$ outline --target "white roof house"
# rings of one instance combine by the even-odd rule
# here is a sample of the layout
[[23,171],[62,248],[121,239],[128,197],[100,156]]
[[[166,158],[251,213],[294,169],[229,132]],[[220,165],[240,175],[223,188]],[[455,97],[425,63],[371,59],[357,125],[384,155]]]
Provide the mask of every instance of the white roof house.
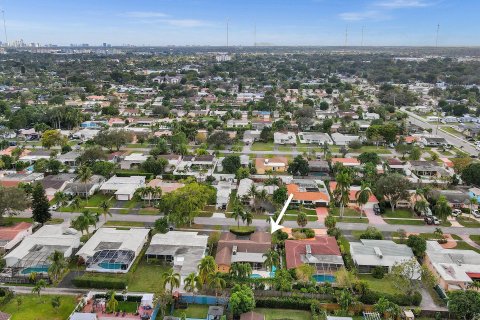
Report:
[[360,137],[356,135],[346,135],[336,132],[331,134],[332,140],[334,141],[335,145],[345,146],[349,144],[350,142],[355,141],[360,139]]
[[275,132],[274,135],[274,143],[277,144],[287,145],[286,144],[294,145],[297,143],[296,138],[296,134],[293,132],[285,132],[287,133],[279,132]]
[[[34,272],[43,272],[37,268],[45,268],[45,273],[50,264],[47,258],[55,251],[63,252],[65,258],[70,257],[74,249],[79,247],[81,234],[76,230],[70,228],[65,224],[59,224],[57,225],[45,225],[36,232],[24,238],[22,242],[18,246],[5,256],[6,267],[10,267],[23,268],[29,270],[28,268],[35,268]],[[21,271],[22,275],[28,273]]]
[[393,266],[410,260],[414,258],[414,255],[411,248],[403,244],[397,244],[390,240],[373,240],[361,239],[360,242],[350,242],[350,251],[354,262],[357,267],[359,273],[371,273],[373,268],[377,266],[381,266],[390,271]]
[[107,272],[126,273],[135,259],[141,251],[143,246],[147,242],[148,236],[150,230],[145,228],[133,228],[126,230],[121,230],[113,228],[100,228],[97,231],[77,253],[77,255],[83,258],[87,266],[86,271]]
[[445,249],[435,241],[427,241],[427,247],[425,261],[426,266],[436,275],[439,280],[439,285],[445,290],[464,290],[474,281],[480,280],[480,254],[472,250],[467,250]]
[[125,156],[123,160],[120,164],[121,169],[130,169],[133,167],[131,166],[139,165],[146,161],[149,156],[142,153],[132,153],[132,154]]
[[322,145],[326,142],[328,144],[332,146],[333,142],[329,135],[325,133],[317,132],[299,132],[298,135],[299,139],[301,143],[310,144],[315,144]]
[[155,234],[152,238],[149,246],[146,252],[147,259],[152,258],[166,261],[172,264],[175,270],[180,273],[182,286],[183,285],[183,281],[191,272],[195,273],[198,271],[197,266],[200,261],[205,255],[207,247],[208,237],[207,235],[201,235],[195,232],[171,231],[165,234]]
[[115,194],[117,200],[131,200],[136,190],[140,188],[145,186],[145,176],[140,176],[120,177],[114,176],[100,186],[100,191],[106,193]]

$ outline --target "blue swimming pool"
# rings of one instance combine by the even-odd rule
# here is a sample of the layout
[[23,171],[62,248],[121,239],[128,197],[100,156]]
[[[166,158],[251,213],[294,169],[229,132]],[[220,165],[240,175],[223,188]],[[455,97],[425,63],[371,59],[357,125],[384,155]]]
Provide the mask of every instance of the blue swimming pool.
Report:
[[252,274],[251,273],[250,278],[256,279],[261,278],[263,277],[259,274]]
[[335,276],[331,275],[321,274],[316,274],[318,275],[314,275],[313,278],[316,282],[328,282],[332,283],[335,282]]
[[193,304],[205,304],[209,305],[224,304],[228,301],[224,298],[220,297],[215,298],[214,296],[210,296],[194,295],[196,296],[190,295],[181,295],[180,298],[180,302],[184,303]]
[[34,267],[28,267],[21,270],[21,274],[29,274],[34,272],[39,273],[47,273],[48,271],[48,266],[38,266]]
[[121,263],[112,263],[102,262],[98,264],[101,268],[106,269],[117,270],[124,269],[126,269],[121,267],[125,265]]

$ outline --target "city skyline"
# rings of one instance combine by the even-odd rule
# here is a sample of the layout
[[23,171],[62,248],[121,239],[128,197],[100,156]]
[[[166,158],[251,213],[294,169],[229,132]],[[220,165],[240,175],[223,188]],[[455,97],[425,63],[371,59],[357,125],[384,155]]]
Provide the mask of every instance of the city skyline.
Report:
[[[144,0],[133,3],[125,1],[95,1],[88,0],[80,2],[45,0],[40,7],[34,0],[0,1],[1,10],[5,10],[5,18],[9,42],[22,39],[27,43],[70,45],[71,43],[97,45],[108,43],[116,46],[125,44],[161,46],[170,45],[207,45],[222,46],[227,44],[227,21],[229,45],[258,45],[359,46],[436,46],[437,25],[440,25],[438,46],[479,46],[480,25],[474,23],[480,4],[474,0],[462,1],[462,7],[450,1],[440,0],[369,0],[336,2],[329,0],[274,1],[269,0],[258,3],[250,0],[229,2],[196,0],[174,1],[170,0],[156,1]],[[0,38],[3,43],[5,39],[2,31]]]

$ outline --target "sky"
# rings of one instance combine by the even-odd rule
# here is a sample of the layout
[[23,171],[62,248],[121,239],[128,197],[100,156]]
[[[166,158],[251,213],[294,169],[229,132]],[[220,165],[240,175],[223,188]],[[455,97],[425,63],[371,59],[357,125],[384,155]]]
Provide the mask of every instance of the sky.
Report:
[[[341,46],[345,45],[352,46],[361,45],[363,28],[363,46],[435,46],[438,26],[438,46],[480,46],[480,0],[474,0],[0,0],[0,8],[4,10],[8,41],[23,39],[27,43],[49,43],[63,45],[86,43],[100,45],[105,42],[114,45],[128,44],[157,46],[172,45],[227,45],[227,20],[229,45],[252,45],[256,42],[260,45],[278,45]],[[0,31],[0,41],[6,40]]]

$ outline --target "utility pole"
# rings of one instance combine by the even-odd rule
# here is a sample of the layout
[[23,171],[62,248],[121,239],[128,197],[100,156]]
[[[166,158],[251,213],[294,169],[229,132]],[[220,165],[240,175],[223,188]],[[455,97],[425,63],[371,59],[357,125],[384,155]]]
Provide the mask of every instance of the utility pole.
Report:
[[440,24],[437,24],[436,39],[436,43],[435,45],[437,49],[438,47],[438,42],[439,32]]

